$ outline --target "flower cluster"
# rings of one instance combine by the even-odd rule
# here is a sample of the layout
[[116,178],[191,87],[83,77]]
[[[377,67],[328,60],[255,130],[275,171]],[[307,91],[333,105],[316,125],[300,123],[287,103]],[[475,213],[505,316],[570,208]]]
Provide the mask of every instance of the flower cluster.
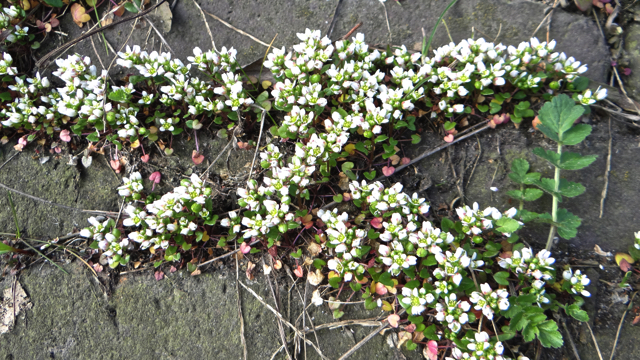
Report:
[[480,284],[481,293],[476,291],[473,292],[470,297],[470,301],[475,304],[474,308],[477,310],[481,310],[484,315],[489,319],[493,319],[494,312],[501,310],[507,310],[509,306],[508,295],[507,290],[502,289],[492,290],[488,283]]
[[137,229],[121,236],[120,230],[113,230],[109,236],[103,234],[108,223],[101,224],[92,218],[88,220],[93,226],[82,230],[81,236],[99,241],[99,248],[105,251],[103,255],[109,258],[109,263],[114,267],[119,264],[126,265],[129,260],[129,256],[124,254],[125,250],[134,248],[133,243],[139,243],[141,249],[165,250],[165,260],[171,260],[176,261],[180,259],[180,253],[176,253],[177,246],[181,246],[185,250],[190,249],[195,235],[195,241],[200,241],[203,236],[203,232],[196,234],[199,227],[205,224],[211,225],[217,220],[217,216],[211,214],[212,206],[211,200],[212,190],[204,185],[203,181],[194,173],[189,179],[183,179],[178,187],[158,199],[147,197],[144,209],[136,206],[137,201],[141,199],[143,187],[140,174],[136,172],[131,174],[129,178],[123,178],[125,184],[118,188],[120,195],[126,198],[129,202],[125,209],[127,217],[123,221],[123,227]]
[[580,270],[577,270],[574,272],[570,269],[563,271],[563,279],[570,282],[571,286],[571,290],[573,294],[581,295],[586,297],[590,297],[590,292],[585,289],[585,285],[586,286],[590,284],[590,279],[586,275],[582,274]]
[[10,43],[14,43],[18,41],[27,38],[28,27],[26,26],[22,27],[16,23],[25,18],[26,14],[23,9],[13,5],[9,7],[3,7],[0,13],[0,29],[4,34],[5,30],[8,34],[5,39],[7,41]]

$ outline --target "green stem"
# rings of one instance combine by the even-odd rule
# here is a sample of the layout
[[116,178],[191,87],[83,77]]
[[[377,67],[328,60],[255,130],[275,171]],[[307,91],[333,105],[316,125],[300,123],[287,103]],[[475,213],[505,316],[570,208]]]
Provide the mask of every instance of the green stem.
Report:
[[[548,240],[546,246],[546,250],[550,250],[553,244],[553,239],[555,235],[556,231],[557,214],[558,206],[558,197],[557,193],[559,192],[560,182],[560,168],[556,167],[554,177],[554,191],[552,207],[552,220],[554,224],[551,226],[549,235]],[[559,142],[557,152],[560,156],[562,153],[562,146]]]
[[525,189],[524,184],[521,184],[521,197],[519,203],[519,212],[520,214],[523,209],[524,201],[524,195]]

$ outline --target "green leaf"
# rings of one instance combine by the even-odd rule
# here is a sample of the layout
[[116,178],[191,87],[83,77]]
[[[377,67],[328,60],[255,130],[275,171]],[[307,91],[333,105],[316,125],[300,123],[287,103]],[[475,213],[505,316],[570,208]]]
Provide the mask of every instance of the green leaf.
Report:
[[422,265],[427,266],[433,266],[437,264],[437,261],[435,255],[429,255],[426,259],[422,261]]
[[300,248],[295,252],[290,253],[290,256],[294,258],[299,259],[302,255],[302,248]]
[[588,88],[589,83],[589,79],[585,77],[581,76],[575,78],[572,83],[574,87],[574,90],[578,92],[582,92]]
[[451,220],[447,218],[443,218],[441,222],[441,227],[442,231],[447,232],[454,227],[454,222]]
[[387,286],[394,286],[394,284],[392,280],[391,279],[391,274],[388,272],[383,272],[378,279],[378,283],[379,282]]
[[131,3],[125,3],[124,6],[126,10],[132,13],[137,13],[138,11],[138,9]]
[[510,282],[506,279],[509,277],[509,273],[505,271],[501,271],[501,272],[496,273],[493,275],[494,279],[498,284],[503,285],[508,285],[509,283]]
[[543,346],[548,348],[551,347],[556,348],[560,348],[563,344],[562,336],[558,330],[558,327],[556,322],[552,320],[548,320],[544,322],[537,325],[537,329],[539,330],[538,338]]
[[589,321],[589,317],[586,311],[582,310],[579,305],[575,304],[572,304],[565,307],[565,309],[566,313],[577,320],[583,322],[587,322]]
[[561,95],[554,97],[551,102],[547,102],[540,110],[538,116],[542,124],[550,129],[556,134],[561,135],[572,127],[574,123],[584,112],[584,108],[580,105],[576,105],[575,101],[565,94],[561,94]]
[[489,106],[488,105],[484,105],[478,104],[475,106],[477,107],[479,111],[484,113],[488,111],[489,110]]
[[511,190],[506,193],[509,197],[510,197],[517,200],[523,200],[523,192],[519,190]]
[[596,160],[597,155],[593,155],[581,156],[580,154],[571,152],[564,152],[560,155],[554,151],[548,150],[538,147],[533,150],[534,154],[546,160],[554,166],[564,170],[578,170],[588,166]]
[[531,188],[526,188],[524,194],[523,200],[526,201],[534,201],[538,199],[543,195],[543,191],[539,189]]
[[45,0],[45,3],[53,7],[57,7],[59,8],[64,6],[65,4],[60,0]]
[[582,194],[586,189],[584,186],[578,183],[568,181],[564,179],[560,179],[560,184],[559,188],[557,192],[555,190],[555,180],[548,178],[542,178],[534,184],[539,187],[543,190],[549,193],[558,197],[558,201],[561,202],[561,196],[574,197]]
[[515,220],[504,216],[496,221],[496,225],[499,227],[496,230],[502,233],[512,233],[516,231],[520,228],[520,224]]
[[0,99],[4,101],[8,102],[12,100],[12,97],[10,93],[8,92],[2,92],[4,93],[0,93]]
[[365,172],[363,173],[366,179],[367,178],[369,180],[373,180],[376,176],[376,171],[374,170],[370,172]]
[[356,149],[366,155],[370,154],[369,153],[369,152],[366,148],[365,144],[363,142],[359,142],[355,144]]
[[346,173],[347,172],[351,170],[354,166],[353,162],[344,162],[341,166],[342,171]]
[[429,326],[423,331],[424,337],[430,340],[434,340],[435,341],[440,340],[439,336],[436,333],[437,329],[435,324],[433,324]]
[[558,233],[561,237],[565,239],[569,239],[574,238],[577,234],[577,229],[581,224],[581,219],[576,216],[565,209],[560,208],[557,213],[557,219]]
[[527,173],[529,171],[530,165],[527,160],[526,160],[522,158],[517,158],[515,159],[514,159],[511,165],[511,171],[516,174],[521,176],[524,177]]
[[327,264],[326,261],[325,261],[321,259],[317,258],[313,260],[313,265],[316,269],[321,270]]
[[341,203],[343,200],[343,195],[339,194],[333,196],[333,201],[338,202],[336,203]]
[[481,94],[486,96],[489,95],[493,95],[494,93],[495,92],[491,89],[486,88],[488,89],[483,89],[481,92]]
[[560,158],[560,163],[558,167],[564,170],[578,170],[586,167],[593,163],[597,159],[597,155],[589,155],[583,156],[577,153],[569,152],[563,152]]
[[591,133],[592,129],[591,125],[583,124],[577,124],[563,134],[563,137],[561,143],[564,145],[575,145],[581,142]]
[[411,142],[412,144],[416,144],[420,143],[421,139],[422,138],[418,135],[416,134],[412,134],[414,135],[411,135],[412,140]]
[[329,279],[329,284],[334,288],[339,288],[339,285],[342,281],[342,277],[333,277]]

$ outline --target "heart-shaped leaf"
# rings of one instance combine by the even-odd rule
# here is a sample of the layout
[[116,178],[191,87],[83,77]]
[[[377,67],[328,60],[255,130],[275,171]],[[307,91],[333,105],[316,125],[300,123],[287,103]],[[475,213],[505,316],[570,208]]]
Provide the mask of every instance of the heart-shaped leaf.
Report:
[[70,131],[65,129],[60,132],[60,139],[65,142],[69,142],[71,140]]
[[240,246],[240,251],[244,254],[246,254],[250,252],[251,250],[251,246],[245,242],[243,242]]
[[449,143],[453,142],[454,138],[454,135],[452,134],[450,134],[446,136],[445,135],[444,140],[445,142]]
[[194,164],[198,165],[202,163],[204,159],[204,156],[200,154],[195,150],[193,150],[192,155],[192,160]]
[[395,172],[395,168],[392,166],[389,167],[385,166],[382,169],[383,174],[388,177],[389,176],[390,176]]
[[380,217],[375,217],[377,218],[373,218],[370,222],[371,226],[377,229],[381,229],[382,227],[382,218]]
[[113,160],[110,160],[110,165],[112,168],[116,173],[120,173],[121,169],[121,164],[119,160],[117,159]]
[[298,277],[303,277],[304,273],[304,272],[301,266],[299,264],[295,270],[294,269],[294,274]]
[[153,181],[155,184],[159,184],[161,180],[161,173],[157,171],[150,175],[149,180]]
[[150,159],[150,155],[148,154],[144,154],[146,155],[141,156],[141,161],[145,162],[143,163],[148,163],[149,159]]
[[87,14],[86,13],[86,9],[78,3],[74,3],[71,7],[71,12],[73,19],[73,20],[79,27],[83,27],[83,24],[87,22],[91,19],[89,15]]
[[92,163],[92,157],[90,156],[84,155],[86,156],[83,156],[81,161],[82,161],[83,166],[86,168],[90,167]]
[[437,360],[438,349],[438,345],[436,341],[432,340],[430,340],[425,347],[423,351],[423,354],[426,359],[431,360]]
[[399,319],[400,321],[400,316],[396,314],[392,314],[388,316],[387,320],[389,323],[391,327],[396,328],[398,327]]

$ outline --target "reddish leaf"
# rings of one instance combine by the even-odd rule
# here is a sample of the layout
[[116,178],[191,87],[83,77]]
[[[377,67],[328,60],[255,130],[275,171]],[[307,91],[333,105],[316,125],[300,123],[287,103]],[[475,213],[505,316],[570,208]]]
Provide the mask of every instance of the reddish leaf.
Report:
[[150,155],[148,154],[144,154],[146,155],[141,156],[141,160],[145,163],[147,163],[149,161],[150,157]]
[[73,19],[74,22],[80,27],[82,27],[84,23],[88,22],[91,18],[87,13],[86,15],[86,9],[78,3],[74,3],[71,7],[71,12]]
[[251,250],[251,246],[245,242],[243,242],[240,246],[240,251],[244,254],[246,254],[250,252]]
[[384,166],[382,169],[383,174],[388,177],[389,176],[390,176],[395,172],[395,168],[392,166],[390,167]]
[[116,173],[120,173],[121,168],[121,164],[119,160],[117,159],[113,160],[110,160],[110,165],[114,170]]
[[59,26],[60,23],[58,19],[54,16],[56,16],[54,13],[51,18],[49,22],[50,22],[51,26],[52,27],[54,28]]
[[416,329],[416,325],[414,324],[410,324],[405,327],[405,331],[410,332],[408,333],[413,333]]
[[152,173],[149,178],[153,183],[152,188],[152,192],[155,188],[155,185],[160,183],[161,179],[161,173],[157,171],[153,173]]
[[632,69],[630,68],[623,68],[623,74],[627,76],[631,75],[632,71]]
[[371,226],[377,229],[381,229],[382,227],[382,218],[380,217],[375,217],[377,218],[373,218],[370,222]]
[[65,142],[69,142],[71,140],[70,131],[65,129],[60,132],[60,139]]
[[450,134],[446,136],[445,135],[444,140],[445,142],[449,143],[453,142],[454,138],[454,135],[452,134]]
[[61,152],[61,148],[57,146],[53,149],[56,153],[60,153]]
[[392,314],[388,316],[387,320],[389,323],[391,327],[396,328],[398,327],[398,323],[400,319],[400,316],[396,314]]
[[98,273],[103,271],[103,266],[101,264],[97,263],[95,264],[93,264],[93,268],[97,273],[98,271]]
[[427,345],[424,349],[424,353],[425,357],[429,360],[437,360],[438,349],[438,345],[436,341],[432,340],[430,340],[427,344]]
[[162,280],[164,278],[164,274],[163,272],[159,270],[160,271],[156,271],[154,274],[155,279],[158,281]]
[[36,21],[36,27],[37,25],[38,29],[43,30],[45,27],[45,23],[44,23],[39,20]]
[[177,271],[176,267],[175,266],[171,266],[170,271],[170,273],[173,273]]
[[200,154],[195,150],[193,150],[192,155],[192,160],[194,163],[194,164],[198,165],[202,163],[204,159],[204,156]]
[[406,165],[410,163],[411,159],[410,161],[410,158],[406,157],[403,157],[401,160],[402,165]]
[[620,262],[620,266],[619,264],[621,270],[626,273],[627,272],[632,270],[633,268],[626,259],[622,259]]
[[301,277],[300,278],[304,276],[304,272],[301,266],[299,264],[295,270],[294,269],[294,273],[297,277]]
[[385,285],[381,283],[376,283],[376,290],[375,288],[376,294],[381,295],[385,295],[388,291]]
[[161,180],[161,174],[158,170],[150,175],[149,180],[153,181],[155,184],[159,184]]
[[634,319],[632,323],[634,325],[636,325],[639,321],[640,323],[640,315],[637,315]]
[[121,5],[117,7],[117,10],[115,10],[114,15],[119,16],[117,17],[122,17],[124,15],[125,11],[125,7],[122,5]]

